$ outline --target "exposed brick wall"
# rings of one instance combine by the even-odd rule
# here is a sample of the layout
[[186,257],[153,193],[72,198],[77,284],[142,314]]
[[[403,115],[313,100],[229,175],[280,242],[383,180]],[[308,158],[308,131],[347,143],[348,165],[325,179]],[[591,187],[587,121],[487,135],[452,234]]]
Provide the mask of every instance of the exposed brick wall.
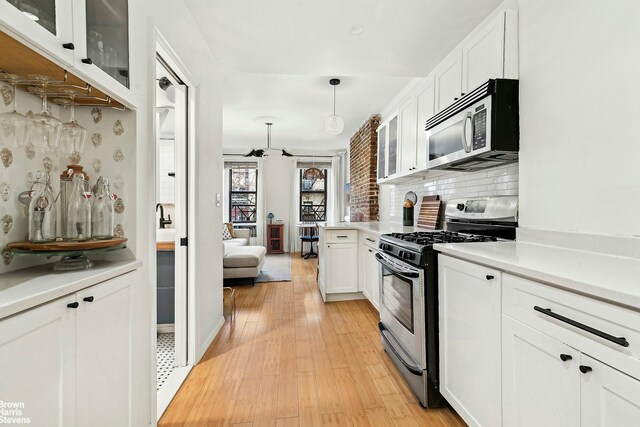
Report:
[[377,173],[377,131],[380,121],[380,114],[371,116],[350,139],[350,220],[356,222],[377,221],[379,215]]

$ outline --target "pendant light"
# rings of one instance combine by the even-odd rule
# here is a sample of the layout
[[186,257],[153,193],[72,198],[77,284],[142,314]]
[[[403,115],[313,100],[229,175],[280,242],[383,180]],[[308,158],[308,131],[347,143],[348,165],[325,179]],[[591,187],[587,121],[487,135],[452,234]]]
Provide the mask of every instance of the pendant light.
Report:
[[253,149],[248,153],[243,156],[246,157],[264,157],[268,156],[268,151],[273,150],[278,150],[282,152],[282,156],[289,157],[294,157],[294,155],[288,152],[287,152],[285,148],[275,148],[271,147],[271,127],[274,123],[268,122],[264,124],[267,126],[267,147],[260,149]]
[[327,134],[334,135],[338,135],[342,133],[344,129],[344,119],[340,116],[336,115],[335,110],[336,90],[336,86],[340,84],[340,80],[336,78],[332,78],[329,82],[333,87],[334,91],[333,102],[333,114],[328,117],[324,122],[324,127]]

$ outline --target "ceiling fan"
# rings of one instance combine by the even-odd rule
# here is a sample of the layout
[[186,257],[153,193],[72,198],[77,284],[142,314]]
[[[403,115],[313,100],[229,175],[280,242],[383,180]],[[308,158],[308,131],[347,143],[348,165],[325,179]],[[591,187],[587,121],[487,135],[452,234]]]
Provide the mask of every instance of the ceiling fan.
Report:
[[273,123],[268,122],[264,124],[267,126],[267,147],[260,149],[253,149],[248,153],[243,156],[246,157],[264,157],[268,156],[268,151],[273,150],[278,150],[282,152],[282,156],[289,157],[294,157],[294,155],[286,151],[285,148],[275,148],[271,147],[271,127]]

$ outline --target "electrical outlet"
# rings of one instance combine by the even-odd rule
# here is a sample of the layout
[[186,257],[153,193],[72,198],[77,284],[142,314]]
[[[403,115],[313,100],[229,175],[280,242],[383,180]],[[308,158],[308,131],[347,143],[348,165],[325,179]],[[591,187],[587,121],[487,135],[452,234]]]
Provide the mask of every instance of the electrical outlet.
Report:
[[216,193],[216,206],[219,207],[221,206],[221,197],[219,193]]

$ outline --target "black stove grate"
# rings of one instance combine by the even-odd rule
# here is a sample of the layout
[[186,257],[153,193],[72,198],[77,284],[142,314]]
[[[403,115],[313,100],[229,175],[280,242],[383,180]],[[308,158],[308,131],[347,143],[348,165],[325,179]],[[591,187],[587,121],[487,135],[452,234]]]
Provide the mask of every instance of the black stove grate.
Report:
[[438,243],[448,243],[471,242],[490,242],[498,240],[495,237],[478,235],[471,235],[448,231],[439,231],[435,232],[424,232],[402,233],[391,233],[391,237],[407,242],[414,243],[418,245],[432,245]]

